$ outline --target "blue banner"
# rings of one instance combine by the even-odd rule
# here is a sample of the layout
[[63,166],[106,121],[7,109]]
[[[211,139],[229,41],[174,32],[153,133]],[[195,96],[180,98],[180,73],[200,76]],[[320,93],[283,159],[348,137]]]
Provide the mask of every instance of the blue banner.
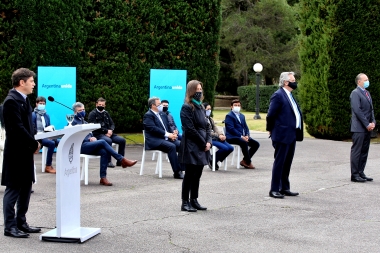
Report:
[[164,100],[169,100],[169,110],[172,115],[180,133],[182,133],[181,123],[180,116],[180,111],[182,106],[184,102],[186,90],[187,78],[187,70],[176,70],[154,69],[150,69],[150,97],[159,97],[161,101]]
[[[38,67],[37,77],[38,82],[37,86],[38,96],[42,96],[46,98],[46,110],[51,120],[51,124],[54,125],[56,130],[62,129],[67,125],[66,116],[68,114],[73,114],[73,111],[63,106],[56,102],[59,102],[71,108],[76,101],[76,67]],[[55,102],[48,101],[48,97],[50,96],[54,98]]]

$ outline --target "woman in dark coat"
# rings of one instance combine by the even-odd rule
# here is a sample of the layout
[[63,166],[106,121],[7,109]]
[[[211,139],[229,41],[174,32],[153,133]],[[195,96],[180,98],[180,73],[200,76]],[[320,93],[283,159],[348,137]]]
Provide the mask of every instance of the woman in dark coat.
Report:
[[200,205],[197,200],[198,196],[200,177],[201,177],[204,165],[208,165],[210,158],[210,150],[212,142],[210,126],[206,118],[205,111],[201,101],[203,97],[202,94],[202,83],[196,80],[192,80],[187,84],[187,88],[185,102],[181,109],[180,115],[183,131],[181,143],[178,156],[179,156],[179,161],[185,168],[185,174],[182,186],[182,202],[181,211],[195,212],[198,210],[206,210],[207,208]]

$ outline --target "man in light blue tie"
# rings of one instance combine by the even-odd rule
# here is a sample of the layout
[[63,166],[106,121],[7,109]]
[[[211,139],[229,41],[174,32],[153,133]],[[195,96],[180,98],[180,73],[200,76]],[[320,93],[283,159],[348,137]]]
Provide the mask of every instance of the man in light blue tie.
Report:
[[296,192],[291,192],[290,189],[289,175],[291,166],[295,151],[296,141],[303,141],[303,123],[301,110],[291,93],[297,86],[296,80],[294,76],[294,72],[283,72],[280,76],[279,84],[280,88],[271,96],[269,109],[266,120],[267,120],[267,124],[266,128],[269,133],[272,140],[272,144],[275,150],[274,157],[275,159],[273,165],[271,187],[269,195],[274,198],[284,198],[284,196],[295,196],[300,195]]
[[163,106],[161,103],[160,98],[156,97],[148,98],[148,102],[149,110],[145,114],[143,118],[143,122],[145,133],[145,150],[159,150],[167,153],[170,162],[174,173],[173,176],[178,179],[183,179],[184,176],[182,172],[182,169],[178,161],[177,151],[178,151],[180,144],[177,133],[175,133],[170,129],[168,119],[166,114],[162,112],[163,110]]

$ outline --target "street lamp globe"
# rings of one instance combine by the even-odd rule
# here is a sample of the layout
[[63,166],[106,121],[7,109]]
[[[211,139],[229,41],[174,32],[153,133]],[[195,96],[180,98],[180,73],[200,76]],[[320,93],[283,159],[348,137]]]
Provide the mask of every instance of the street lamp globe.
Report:
[[258,63],[256,63],[255,65],[254,63],[253,69],[256,73],[260,73],[263,69],[263,68],[262,64]]

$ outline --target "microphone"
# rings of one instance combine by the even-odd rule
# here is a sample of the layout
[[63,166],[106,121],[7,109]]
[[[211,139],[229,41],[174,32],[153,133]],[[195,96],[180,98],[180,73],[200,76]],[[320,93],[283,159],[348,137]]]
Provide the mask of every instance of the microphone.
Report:
[[52,102],[55,102],[73,111],[73,109],[72,108],[61,103],[57,101],[55,101],[55,100],[52,96],[48,96],[48,100]]

